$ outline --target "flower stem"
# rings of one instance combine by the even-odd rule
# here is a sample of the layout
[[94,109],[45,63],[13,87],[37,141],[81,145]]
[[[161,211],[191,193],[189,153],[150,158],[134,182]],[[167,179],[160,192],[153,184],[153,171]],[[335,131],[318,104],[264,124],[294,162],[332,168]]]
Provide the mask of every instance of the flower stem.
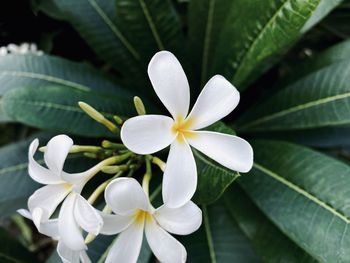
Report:
[[156,165],[160,168],[163,173],[165,170],[166,163],[159,158],[154,156],[152,159],[152,163]]
[[145,157],[146,167],[146,172],[143,178],[142,185],[143,189],[147,196],[149,196],[149,183],[151,179],[152,175],[151,163],[152,157],[153,156],[148,155]]

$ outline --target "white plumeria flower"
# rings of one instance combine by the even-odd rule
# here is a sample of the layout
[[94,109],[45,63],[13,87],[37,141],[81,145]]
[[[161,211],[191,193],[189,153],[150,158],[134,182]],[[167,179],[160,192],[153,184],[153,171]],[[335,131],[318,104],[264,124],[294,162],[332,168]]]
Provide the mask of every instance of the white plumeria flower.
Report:
[[[66,246],[59,240],[58,219],[50,219],[40,223],[39,230],[40,233],[50,237],[56,240],[58,240],[57,251],[63,263],[92,263],[88,256],[85,250],[77,251],[72,250]],[[33,216],[29,211],[22,209],[20,211],[21,215],[28,219],[33,220]],[[36,214],[44,213],[41,208],[35,208],[33,212],[34,216]]]
[[120,233],[117,239],[111,248],[105,262],[107,263],[122,262],[132,263],[137,261],[141,248],[144,231],[149,245],[152,251],[159,261],[165,263],[180,263],[186,261],[187,254],[184,246],[167,232],[179,235],[187,235],[192,233],[198,229],[202,222],[202,211],[191,201],[181,207],[174,209],[167,207],[164,205],[156,209],[153,208],[148,197],[138,182],[132,178],[119,178],[111,182],[106,189],[105,194],[105,199],[107,204],[115,214],[101,214],[104,219],[104,224],[101,230],[101,234],[112,235]]
[[173,54],[167,51],[161,51],[154,56],[148,65],[148,74],[157,95],[173,117],[158,115],[146,115],[134,117],[125,122],[121,130],[121,138],[126,147],[137,154],[151,154],[171,145],[163,180],[163,200],[168,207],[180,207],[190,200],[195,192],[197,184],[197,173],[195,161],[190,145],[227,168],[240,172],[248,172],[253,164],[253,150],[249,143],[239,137],[220,133],[200,130],[218,121],[230,113],[238,104],[240,97],[239,93],[234,86],[223,77],[219,75],[212,77],[204,87],[190,113],[188,115],[190,100],[190,93],[188,81],[180,63]]
[[[58,234],[57,235],[63,248],[67,248],[73,251],[83,251],[87,249],[82,233],[82,229],[97,236],[103,224],[101,216],[80,194],[84,186],[90,178],[100,171],[101,167],[101,163],[82,173],[68,174],[63,171],[63,166],[66,158],[73,144],[72,139],[65,135],[60,135],[53,137],[48,143],[44,155],[45,162],[48,168],[42,166],[33,159],[34,155],[40,142],[36,139],[32,142],[29,148],[29,163],[28,168],[29,174],[35,181],[47,185],[35,191],[28,201],[28,205],[29,211],[19,209],[19,213],[27,217],[30,215],[39,232],[43,232],[43,226],[47,223],[59,204],[63,201],[57,221]],[[48,235],[54,237],[54,234]]]

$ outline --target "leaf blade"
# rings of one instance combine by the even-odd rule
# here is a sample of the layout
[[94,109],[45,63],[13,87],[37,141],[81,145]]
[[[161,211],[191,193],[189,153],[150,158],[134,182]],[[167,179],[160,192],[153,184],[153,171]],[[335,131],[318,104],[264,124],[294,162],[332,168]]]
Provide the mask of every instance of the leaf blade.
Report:
[[[347,203],[350,197],[348,189],[350,182],[348,175],[350,170],[349,166],[336,160],[303,147],[283,142],[262,140],[253,143],[255,149],[256,163],[251,175],[242,178],[241,183],[245,191],[265,214],[288,236],[317,260],[328,262],[346,262],[350,257],[347,247],[350,241],[350,235],[348,228],[350,211]],[[315,169],[315,167],[322,167],[322,169]]]

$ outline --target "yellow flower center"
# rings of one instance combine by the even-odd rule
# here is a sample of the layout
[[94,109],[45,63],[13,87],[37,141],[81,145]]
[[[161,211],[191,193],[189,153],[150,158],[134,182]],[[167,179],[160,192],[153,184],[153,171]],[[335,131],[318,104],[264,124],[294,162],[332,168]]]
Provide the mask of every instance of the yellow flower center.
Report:
[[72,184],[68,183],[64,183],[64,185],[63,185],[66,190],[72,190],[73,186]]
[[192,118],[186,119],[182,118],[184,117],[180,115],[176,118],[174,125],[172,127],[172,132],[178,134],[176,140],[181,143],[184,142],[185,138],[192,138],[196,136],[196,134],[189,128],[191,127],[193,123],[193,119]]
[[140,225],[144,223],[144,221],[152,217],[152,216],[149,212],[139,209],[138,208],[134,215],[134,217],[135,223]]

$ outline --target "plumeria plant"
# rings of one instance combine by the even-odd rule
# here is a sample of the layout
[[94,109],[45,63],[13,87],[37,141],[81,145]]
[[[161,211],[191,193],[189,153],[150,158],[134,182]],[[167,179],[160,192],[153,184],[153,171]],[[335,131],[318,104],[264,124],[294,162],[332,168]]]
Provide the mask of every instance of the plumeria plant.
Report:
[[[308,0],[221,0],[31,0],[32,18],[53,25],[49,35],[38,26],[40,38],[37,43],[5,43],[0,49],[0,122],[14,134],[20,134],[20,140],[0,148],[0,199],[1,225],[13,234],[1,230],[0,258],[7,262],[121,263],[242,262],[328,262],[350,262],[350,169],[349,165],[350,111],[350,42],[338,40],[345,37],[342,27],[332,28],[332,18],[349,13],[348,1]],[[314,37],[323,40],[315,44]]]

